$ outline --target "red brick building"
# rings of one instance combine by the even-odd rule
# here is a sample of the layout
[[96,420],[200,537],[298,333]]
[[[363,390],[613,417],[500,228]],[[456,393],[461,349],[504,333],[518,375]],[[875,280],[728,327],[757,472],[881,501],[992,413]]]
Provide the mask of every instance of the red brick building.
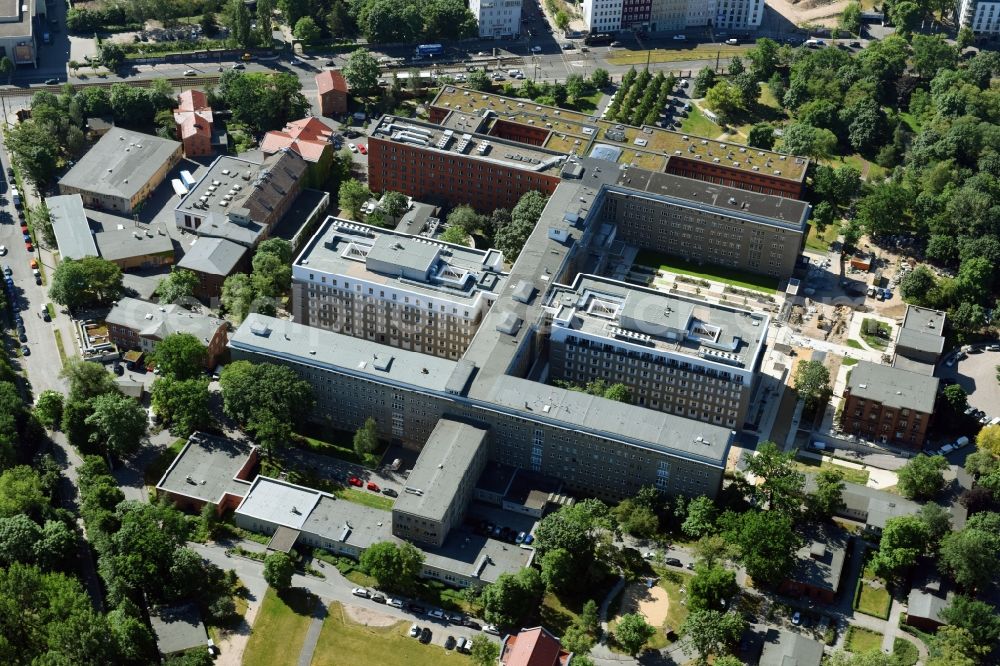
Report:
[[339,70],[326,70],[316,75],[315,79],[317,86],[320,111],[322,115],[329,116],[347,113],[348,84]]
[[861,360],[852,370],[843,394],[844,401],[841,416],[841,428],[845,431],[870,441],[887,443],[916,450],[922,448],[932,418],[939,380],[929,375]]
[[212,155],[213,114],[207,100],[207,96],[204,92],[192,89],[184,91],[179,95],[179,106],[174,112],[177,137],[182,143],[184,153],[186,157]]
[[110,340],[118,347],[119,351],[140,350],[146,353],[154,352],[157,343],[169,335],[176,333],[188,333],[195,336],[207,349],[206,368],[213,368],[226,349],[228,325],[226,321],[197,312],[189,311],[175,304],[159,305],[138,299],[126,297],[120,299],[109,312],[105,320]]
[[[472,204],[479,212],[488,213],[497,208],[512,208],[525,192],[535,190],[547,195],[552,193],[560,181],[559,167],[564,157],[554,152],[502,141],[489,136],[462,134],[428,123],[409,119],[402,121],[384,118],[369,137],[368,148],[369,187],[374,192],[397,191],[418,200],[438,205]],[[490,159],[478,159],[479,154]]]

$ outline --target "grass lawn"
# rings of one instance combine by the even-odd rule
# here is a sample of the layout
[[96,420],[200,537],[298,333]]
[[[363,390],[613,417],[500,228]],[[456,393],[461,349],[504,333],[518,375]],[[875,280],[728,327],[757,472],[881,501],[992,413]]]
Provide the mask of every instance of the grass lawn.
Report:
[[821,235],[814,224],[809,224],[809,229],[806,241],[806,248],[822,252],[827,252],[831,243],[836,240],[840,230],[839,225],[828,225]]
[[700,266],[682,259],[644,250],[637,254],[635,263],[640,265],[657,268],[664,271],[687,275],[699,278],[721,282],[735,286],[770,293],[777,292],[778,283],[777,279],[771,277],[749,273],[719,266]]
[[852,366],[858,363],[857,359],[849,357],[844,357],[841,364],[845,366]]
[[[892,328],[890,325],[871,318],[865,318],[863,321],[860,334],[867,344],[874,349],[878,350],[882,350],[886,348],[892,333]],[[878,335],[867,332],[876,330],[877,327]]]
[[581,97],[573,100],[573,103],[567,106],[574,110],[582,112],[591,112],[596,110],[598,101],[599,101],[603,93],[600,91],[596,91],[590,95]]
[[721,132],[721,127],[703,115],[699,108],[695,105],[692,105],[689,115],[683,120],[680,131],[684,133],[712,138],[718,137]]
[[386,442],[380,442],[379,449],[362,457],[355,452],[353,446],[353,433],[336,430],[324,430],[321,436],[318,428],[308,427],[307,431],[294,435],[292,439],[292,445],[317,454],[330,456],[372,468],[377,466],[385,449]]
[[873,650],[880,650],[882,639],[882,634],[852,625],[848,630],[845,641],[845,649],[856,654]]
[[844,473],[844,481],[865,485],[869,477],[869,471],[855,469],[829,462],[806,457],[800,457],[795,460],[795,465],[798,470],[805,473],[815,473],[823,469],[835,469]]
[[901,120],[915,133],[919,132],[920,128],[920,124],[912,113],[906,112],[901,112],[899,115],[900,120]]
[[[646,649],[655,650],[663,649],[673,642],[667,635],[671,632],[677,633],[688,614],[687,606],[680,602],[686,597],[681,591],[681,587],[687,587],[692,576],[675,570],[653,565],[653,569],[659,577],[657,585],[666,591],[669,601],[669,608],[666,619],[653,636],[645,645]],[[621,613],[621,596],[612,607],[617,613]],[[610,627],[613,634],[617,622],[612,620]],[[621,651],[612,641],[611,646],[616,651]]]
[[891,598],[889,593],[883,586],[877,589],[866,583],[862,583],[860,592],[855,609],[858,611],[876,617],[886,619],[889,614],[891,603]]
[[67,359],[67,357],[62,338],[61,331],[58,329],[54,329],[54,334],[58,353],[60,358],[60,362],[63,367]]
[[154,486],[158,482],[184,446],[187,440],[180,438],[173,442],[170,446],[163,450],[154,461],[149,464],[144,471],[144,480],[146,485]]
[[753,45],[723,46],[703,44],[689,48],[683,47],[671,49],[658,49],[647,51],[619,51],[607,58],[609,64],[622,65],[644,65],[648,62],[653,63],[675,62],[704,59],[721,58],[730,58],[735,55],[743,56]]
[[[333,603],[329,608],[329,613],[323,625],[311,666],[356,666],[360,664],[404,664],[408,666],[440,666],[440,660],[445,659],[463,664],[471,663],[469,657],[436,645],[425,645],[407,635],[410,622],[405,621],[386,627],[372,627],[361,625],[347,618],[340,603]],[[280,645],[283,641],[274,641]]]
[[599,605],[613,585],[616,579],[610,576],[598,585],[589,587],[578,595],[564,594],[560,596],[547,591],[538,610],[538,618],[541,624],[558,635],[562,635],[567,627],[576,622],[586,602],[592,599]]
[[845,343],[846,346],[856,349],[864,349],[864,347],[861,343],[856,340],[852,339],[848,339]]
[[335,495],[344,500],[371,507],[388,511],[392,509],[393,503],[393,499],[370,491],[361,491],[350,488],[342,488],[335,491]]
[[905,639],[899,638],[894,639],[893,655],[898,666],[914,666],[917,662],[919,658],[919,653],[917,647]]
[[292,588],[280,598],[273,588],[269,588],[258,612],[242,662],[244,666],[276,666],[297,664],[300,651],[314,610],[319,599],[301,588]]

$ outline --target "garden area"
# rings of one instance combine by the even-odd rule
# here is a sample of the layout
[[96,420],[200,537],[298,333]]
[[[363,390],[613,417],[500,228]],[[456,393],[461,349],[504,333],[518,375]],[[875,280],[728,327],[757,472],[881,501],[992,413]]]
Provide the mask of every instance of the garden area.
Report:
[[754,274],[725,267],[710,265],[701,265],[678,258],[647,250],[642,250],[636,255],[635,264],[653,268],[666,272],[684,275],[723,283],[738,287],[756,290],[768,293],[776,293],[778,285],[778,280],[772,277]]
[[858,584],[853,607],[859,612],[878,618],[887,619],[889,615],[892,601],[891,596],[886,586],[886,581],[876,575],[869,565],[866,565]]
[[870,318],[865,318],[862,323],[860,335],[871,348],[878,350],[883,350],[887,347],[892,335],[892,328],[890,324]]
[[[348,610],[339,603],[332,603],[328,609],[311,664],[315,666],[356,666],[360,664],[404,664],[408,666],[438,666],[441,659],[447,657],[450,663],[467,664],[472,662],[469,657],[455,651],[448,652],[438,645],[426,645],[407,635],[410,623],[406,621],[398,622],[392,618],[355,609]],[[290,650],[297,658],[297,651]],[[360,614],[352,618],[352,613]],[[273,641],[279,645],[283,641]]]
[[879,651],[881,647],[883,635],[870,630],[855,626],[848,627],[848,629],[845,639],[845,649],[850,652],[857,654],[874,650]]
[[294,665],[298,663],[299,653],[315,610],[320,601],[318,597],[301,588],[291,588],[279,594],[272,588],[268,588],[255,620],[253,629],[243,657],[243,666],[273,666]]
[[805,456],[801,456],[795,459],[794,466],[797,470],[804,473],[814,474],[822,470],[835,470],[842,473],[845,482],[866,485],[869,477],[869,471],[864,469],[857,469],[841,465],[828,461]]
[[818,252],[825,252],[829,251],[831,244],[835,242],[840,232],[839,225],[835,224],[828,225],[820,232],[816,224],[810,222],[806,242],[806,248]]

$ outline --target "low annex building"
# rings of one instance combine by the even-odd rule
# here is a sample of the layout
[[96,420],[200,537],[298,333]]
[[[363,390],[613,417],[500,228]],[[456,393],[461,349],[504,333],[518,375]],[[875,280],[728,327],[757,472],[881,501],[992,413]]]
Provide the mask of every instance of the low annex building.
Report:
[[132,298],[122,298],[112,307],[105,320],[111,341],[121,350],[140,350],[144,352],[152,352],[158,342],[173,333],[191,333],[208,348],[206,367],[213,368],[226,347],[228,325],[225,320],[185,309],[175,304],[160,305]]
[[861,360],[851,371],[843,395],[844,400],[840,426],[844,431],[872,441],[888,443],[915,450],[921,449],[926,439],[927,431],[933,415],[939,380],[926,374]]
[[316,75],[315,79],[317,90],[318,103],[321,115],[332,116],[347,113],[348,89],[348,83],[339,70],[334,69],[323,71]]
[[781,593],[798,597],[805,597],[831,604],[839,591],[850,541],[848,534],[838,527],[821,526],[809,529],[803,536],[804,545],[796,552],[796,564],[786,580],[780,586]]
[[132,213],[163,181],[182,156],[182,143],[117,127],[113,127],[59,180],[60,194],[80,194],[85,207],[122,213]]
[[194,432],[156,485],[157,494],[170,500],[179,508],[199,513],[206,504],[214,504],[218,514],[235,509],[246,495],[256,474],[259,458],[258,449],[243,442],[219,437],[200,432]]
[[283,149],[291,149],[300,155],[309,165],[306,187],[322,187],[327,179],[334,157],[333,138],[334,130],[317,118],[312,116],[287,123],[284,128],[267,132],[262,139],[260,149],[266,155],[272,155]]
[[535,627],[505,636],[501,647],[500,662],[501,666],[569,666],[572,661],[573,654],[562,647],[560,640],[543,627]]
[[199,279],[194,296],[206,303],[212,299],[220,297],[225,279],[233,273],[249,272],[251,254],[249,248],[224,238],[201,237],[188,247],[188,249],[176,267],[192,271]]
[[177,138],[182,142],[185,156],[190,157],[211,155],[213,151],[214,118],[212,109],[208,102],[208,96],[202,91],[191,89],[180,93],[178,97],[178,106],[174,112],[174,119],[176,127]]

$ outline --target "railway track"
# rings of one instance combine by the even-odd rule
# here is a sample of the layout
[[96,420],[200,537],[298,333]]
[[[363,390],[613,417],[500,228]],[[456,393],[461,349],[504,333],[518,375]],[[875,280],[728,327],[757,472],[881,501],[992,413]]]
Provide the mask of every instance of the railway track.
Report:
[[[61,93],[65,84],[49,85],[23,87],[6,87],[0,88],[0,97],[6,98],[30,96],[37,92],[43,91],[55,94]],[[215,74],[211,76],[185,77],[171,77],[166,79],[172,87],[177,88],[194,87],[208,85],[217,85],[221,78]],[[90,87],[110,88],[117,83],[124,83],[136,87],[150,87],[155,79],[137,79],[133,81],[99,81],[69,84],[77,91]]]

